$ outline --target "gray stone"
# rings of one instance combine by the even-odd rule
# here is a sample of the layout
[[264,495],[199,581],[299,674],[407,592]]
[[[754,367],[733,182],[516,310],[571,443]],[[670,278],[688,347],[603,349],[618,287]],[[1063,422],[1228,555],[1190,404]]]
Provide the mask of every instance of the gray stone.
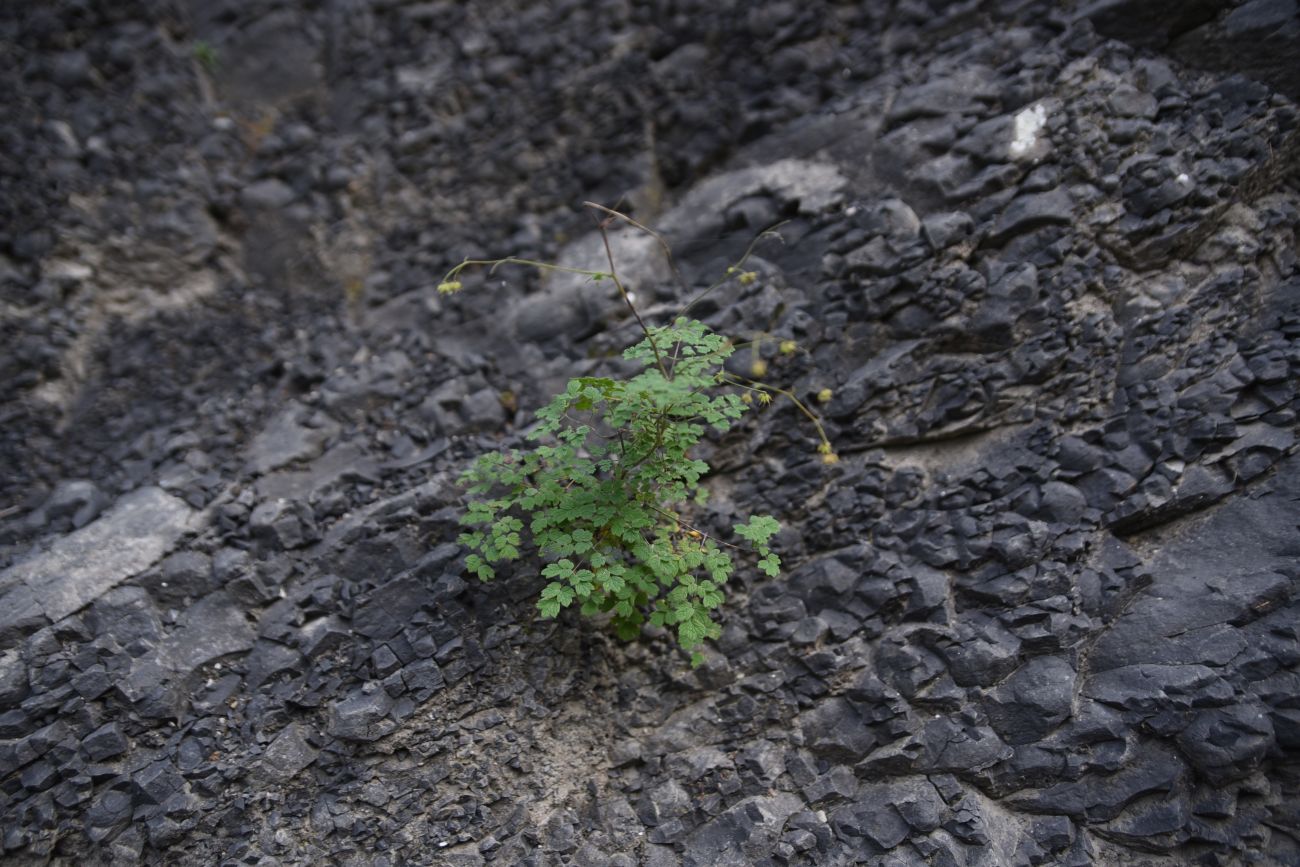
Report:
[[993,102],[999,95],[995,72],[987,67],[978,65],[971,65],[952,75],[934,77],[921,84],[904,89],[893,101],[888,117],[889,122],[893,124],[919,117],[929,117],[976,111],[984,104]]
[[1139,91],[1131,87],[1120,87],[1112,91],[1107,101],[1112,111],[1121,116],[1128,117],[1137,117],[1151,119],[1156,117],[1158,110],[1158,103],[1155,97],[1150,94]]
[[945,249],[970,238],[974,232],[974,221],[968,213],[959,212],[946,212],[930,215],[925,218],[922,225],[922,235],[934,250]]
[[996,221],[989,239],[991,243],[1000,244],[1014,236],[1046,225],[1059,224],[1069,225],[1074,220],[1074,209],[1069,193],[1064,189],[1059,188],[1052,191],[1021,196],[1011,202]]
[[20,737],[28,733],[34,726],[27,713],[23,709],[16,708],[0,713],[0,738],[10,739]]
[[890,804],[877,802],[865,803],[856,803],[839,808],[831,814],[832,825],[840,838],[850,842],[854,838],[861,838],[874,845],[876,851],[887,851],[899,845],[909,834],[910,826]]
[[461,403],[460,411],[468,431],[491,431],[500,429],[506,421],[506,415],[501,402],[501,393],[495,389],[486,387],[468,395]]
[[1030,660],[990,693],[986,706],[990,723],[1005,742],[1014,745],[1036,742],[1069,717],[1073,698],[1076,674],[1069,662],[1059,657],[1039,657]]
[[424,701],[445,686],[445,680],[436,662],[431,659],[420,659],[404,667],[401,671],[401,678],[406,687],[414,696],[417,701]]
[[158,658],[167,669],[180,674],[187,674],[205,664],[230,654],[245,652],[251,648],[256,637],[254,628],[242,610],[226,592],[220,591],[204,598],[185,611],[176,630],[159,647]]
[[188,597],[196,600],[217,588],[211,558],[205,553],[194,551],[181,551],[166,557],[159,566],[156,572],[141,581],[158,600],[165,602],[175,602]]
[[109,759],[125,753],[127,745],[126,736],[122,732],[122,727],[116,723],[105,723],[82,739],[82,749],[86,754],[86,758],[94,762],[101,762],[105,759]]
[[279,179],[271,178],[252,183],[241,192],[241,200],[245,207],[256,209],[276,209],[284,207],[297,198],[292,188]]
[[431,606],[432,598],[429,590],[419,579],[403,578],[384,585],[373,592],[370,596],[359,603],[352,617],[352,628],[361,635],[378,640],[387,640],[398,634],[407,624],[411,615],[426,605]]
[[[500,390],[486,385],[474,389],[476,383],[460,380],[447,380],[436,389],[420,404],[420,414],[442,434],[497,431],[503,426],[507,418]],[[544,341],[560,334],[579,333],[586,331],[586,326],[570,320],[576,316],[581,317],[582,305],[567,311],[553,300],[544,303],[539,296],[533,296],[515,311],[515,327],[525,331],[534,327],[538,329],[536,333],[520,333],[523,339],[531,341]],[[542,331],[553,327],[558,330],[553,334],[543,334]]]
[[161,647],[158,654],[152,654],[132,660],[125,676],[118,676],[113,685],[114,692],[138,714],[151,720],[175,719],[181,689],[176,683],[175,672],[166,667],[160,660],[162,653]]
[[291,561],[284,558],[274,557],[266,560],[243,561],[240,569],[228,575],[223,583],[225,591],[238,603],[248,608],[256,608],[272,603],[281,596],[281,589],[293,567]]
[[265,640],[258,640],[246,660],[246,683],[249,689],[255,689],[280,674],[287,672],[294,675],[301,670],[303,657],[300,652],[277,641]]
[[51,64],[51,77],[56,84],[66,88],[74,88],[90,82],[93,71],[89,56],[84,51],[67,51],[55,55]]
[[314,659],[343,647],[352,640],[352,634],[346,623],[334,614],[314,619],[304,624],[300,630],[297,638],[299,649],[310,659]]
[[1141,800],[1127,807],[1119,817],[1099,826],[1099,830],[1106,838],[1130,845],[1135,848],[1148,848],[1161,839],[1182,831],[1192,821],[1191,806],[1186,798],[1165,799]]
[[727,754],[717,747],[704,746],[691,748],[667,757],[665,761],[665,768],[669,774],[688,783],[698,781],[706,775],[720,771],[732,771],[735,767]]
[[829,772],[819,777],[802,789],[805,800],[809,806],[821,806],[826,803],[849,800],[858,792],[858,781],[850,767],[838,765],[831,768]]
[[716,175],[693,186],[675,207],[659,221],[659,229],[665,233],[684,232],[708,228],[709,221],[715,220],[732,204],[751,195],[767,192],[789,202],[797,203],[800,211],[809,214],[816,214],[841,202],[849,181],[834,164],[796,159],[783,159],[766,165],[741,169]]
[[302,422],[308,414],[307,409],[297,402],[292,402],[275,415],[253,439],[247,450],[247,466],[252,473],[261,474],[297,461],[311,460],[321,455],[326,442],[337,433],[338,425],[327,418],[323,418],[317,426],[308,426]]
[[669,780],[647,791],[642,797],[638,806],[637,814],[642,823],[652,827],[660,825],[689,812],[691,808],[691,799],[689,795],[676,780]]
[[802,801],[794,794],[784,792],[774,795],[748,798],[737,803],[691,832],[684,842],[683,864],[716,867],[749,867],[769,855],[788,818],[803,807]]
[[[184,534],[198,528],[201,516],[182,501],[155,487],[147,487],[123,496],[108,512],[89,525],[56,541],[46,553],[38,554],[0,573],[0,588],[13,588],[18,584],[26,585],[39,609],[49,621],[55,622],[75,612],[121,582],[147,569],[169,551]],[[24,614],[18,598],[6,596],[0,603],[0,632]]]
[[102,491],[92,482],[83,480],[61,481],[42,506],[41,511],[45,519],[52,522],[68,519],[74,528],[82,528],[101,513],[108,501]]
[[1004,802],[1018,809],[1059,814],[1095,821],[1107,821],[1118,816],[1127,805],[1145,795],[1170,792],[1187,774],[1187,768],[1172,750],[1160,743],[1147,741],[1135,750],[1132,763],[1111,774],[1092,772],[1075,781],[1064,782],[1035,791],[1012,794]]
[[265,779],[283,782],[289,780],[317,759],[319,750],[311,745],[308,740],[311,730],[305,725],[298,723],[289,723],[267,747],[262,756],[262,762],[258,769],[258,775]]
[[1014,753],[989,726],[974,725],[944,716],[926,721],[918,738],[922,748],[915,762],[916,768],[927,773],[948,772],[961,776],[993,765],[1010,757]]
[[343,740],[370,742],[386,736],[396,729],[397,723],[388,716],[394,705],[393,699],[375,683],[370,683],[354,691],[345,698],[332,702],[329,709],[327,732]]
[[990,619],[981,624],[967,622],[959,625],[955,642],[950,646],[943,647],[942,651],[954,681],[961,686],[991,686],[1012,672],[1019,662],[1021,641],[998,621]]
[[1275,744],[1274,728],[1267,710],[1258,702],[1253,701],[1232,706],[1201,711],[1176,738],[1178,745],[1193,767],[1214,785],[1221,785],[1247,777],[1256,770]]
[[20,583],[5,593],[0,590],[0,646],[10,646],[23,636],[32,633],[49,624],[34,591],[26,583]]
[[100,843],[114,836],[129,824],[134,810],[133,800],[126,786],[120,785],[104,790],[96,796],[86,814],[86,833],[92,842]]
[[804,619],[797,624],[789,639],[791,643],[797,646],[815,645],[828,635],[829,627],[826,621],[818,616],[813,616]]
[[39,760],[25,767],[19,776],[19,780],[23,787],[32,793],[42,791],[53,785],[59,778],[58,772],[54,765],[45,760]]
[[876,737],[858,711],[850,702],[842,698],[828,698],[818,703],[816,707],[802,714],[799,721],[807,746],[816,753],[836,761],[852,762],[866,755],[877,742]]
[[310,502],[342,483],[351,481],[372,482],[378,479],[380,472],[377,463],[355,444],[343,443],[331,448],[300,471],[286,469],[270,472],[257,480],[256,489],[258,497],[265,500],[283,499]]
[[263,551],[285,551],[300,548],[318,538],[319,534],[311,508],[298,501],[275,499],[260,503],[253,511],[249,519],[249,532],[259,543]]
[[1082,518],[1088,506],[1086,496],[1074,486],[1058,481],[1049,481],[1043,485],[1041,503],[1037,514],[1047,520],[1072,526],[1077,526]]
[[143,588],[135,586],[120,586],[108,591],[93,603],[86,617],[86,624],[100,637],[110,637],[121,647],[128,648],[132,655],[138,655],[146,647],[150,647],[157,643],[162,633],[161,621],[149,595]]
[[132,782],[136,785],[138,792],[137,801],[147,804],[163,805],[185,785],[171,760],[164,759],[151,763],[132,775]]
[[0,652],[0,711],[8,710],[17,706],[30,692],[27,667],[15,649]]

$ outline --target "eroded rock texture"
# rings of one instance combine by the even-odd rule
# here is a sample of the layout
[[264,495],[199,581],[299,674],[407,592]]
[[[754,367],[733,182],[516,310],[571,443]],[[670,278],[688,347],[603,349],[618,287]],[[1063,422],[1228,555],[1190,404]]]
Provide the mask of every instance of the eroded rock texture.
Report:
[[[475,3],[332,0],[321,3],[13,3],[0,12],[0,286],[0,842],[7,863],[599,865],[1274,865],[1300,862],[1300,457],[1296,453],[1300,354],[1298,18],[1295,2]],[[463,578],[455,475],[478,453],[520,442],[535,409],[568,376],[604,369],[638,333],[616,298],[598,287],[508,270],[447,300],[433,286],[462,257],[512,254],[577,263],[601,252],[582,200],[620,202],[671,240],[684,282],[706,286],[768,225],[785,224],[755,249],[753,282],[729,282],[694,309],[717,330],[759,342],[733,361],[745,373],[756,359],[821,413],[841,461],[824,465],[803,416],[780,402],[705,447],[713,498],[696,520],[725,531],[734,513],[770,511],[782,520],[783,576],[738,575],[705,666],[692,672],[662,634],[625,646],[574,618],[535,621],[536,568],[473,587]],[[613,241],[646,316],[668,316],[686,296],[649,240],[625,230]]]

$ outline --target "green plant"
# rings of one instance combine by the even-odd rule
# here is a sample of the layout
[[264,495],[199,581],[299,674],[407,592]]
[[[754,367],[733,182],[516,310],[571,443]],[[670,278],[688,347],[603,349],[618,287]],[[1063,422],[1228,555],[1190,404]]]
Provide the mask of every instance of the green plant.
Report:
[[204,40],[197,40],[193,43],[192,50],[193,58],[210,74],[216,71],[219,60],[217,51],[211,44]]
[[[461,289],[460,272],[473,265],[495,268],[510,263],[585,275],[594,281],[611,280],[639,323],[644,338],[623,353],[642,367],[629,378],[577,377],[537,413],[540,422],[528,437],[538,444],[532,449],[485,453],[463,475],[472,498],[461,523],[473,528],[459,538],[471,551],[465,567],[485,582],[495,577],[494,563],[520,559],[528,537],[546,563],[541,574],[549,579],[536,606],[543,617],[555,618],[562,609],[576,604],[585,616],[608,612],[620,638],[635,638],[644,623],[674,628],[680,645],[689,651],[721,633],[710,613],[723,603],[723,587],[735,568],[731,551],[753,553],[760,571],[774,577],[781,563],[769,544],[780,525],[764,514],[732,527],[739,544],[719,539],[686,522],[682,513],[689,503],[704,501],[700,481],[710,467],[689,454],[709,427],[724,432],[749,408],[755,394],[763,404],[775,393],[788,395],[822,430],[819,422],[790,392],[727,373],[723,364],[736,347],[702,323],[679,314],[666,326],[646,325],[617,272],[605,229],[614,218],[655,234],[619,212],[594,206],[611,217],[601,224],[609,271],[576,269],[525,259],[467,260],[451,270],[438,288],[447,294]],[[739,272],[750,251],[723,278],[752,279],[751,272]],[[823,455],[833,455],[823,433]],[[690,660],[697,666],[703,658],[696,650]]]

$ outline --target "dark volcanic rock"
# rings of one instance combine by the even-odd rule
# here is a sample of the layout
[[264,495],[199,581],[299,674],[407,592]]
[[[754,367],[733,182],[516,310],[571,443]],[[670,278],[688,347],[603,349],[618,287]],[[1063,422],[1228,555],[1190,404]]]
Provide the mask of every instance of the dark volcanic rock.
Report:
[[[1287,864],[1300,862],[1294,752],[1299,749],[1300,285],[1295,2],[759,3],[268,2],[150,5],[49,0],[0,13],[0,701],[0,861],[144,864],[890,865]],[[648,327],[686,306],[738,345],[728,370],[783,391],[698,447],[710,497],[681,516],[722,543],[743,514],[774,514],[784,574],[769,579],[740,555],[703,666],[690,670],[661,629],[624,644],[577,611],[537,618],[538,563],[529,544],[487,584],[464,574],[459,476],[474,457],[528,447],[536,409],[572,376],[619,376],[641,328],[612,282],[514,264],[464,271],[458,294],[436,290],[456,262],[504,257],[607,270],[605,239],[580,202],[613,204],[673,247],[616,218],[605,225],[620,278]]]
[[986,709],[991,725],[1007,743],[1014,745],[1036,742],[1070,716],[1075,689],[1076,672],[1067,660],[1059,657],[1038,657],[1028,661],[990,693]]
[[390,733],[396,728],[396,724],[388,715],[395,705],[392,698],[375,683],[369,683],[346,697],[333,703],[330,709],[328,730],[330,734],[345,740],[364,741],[374,741]]

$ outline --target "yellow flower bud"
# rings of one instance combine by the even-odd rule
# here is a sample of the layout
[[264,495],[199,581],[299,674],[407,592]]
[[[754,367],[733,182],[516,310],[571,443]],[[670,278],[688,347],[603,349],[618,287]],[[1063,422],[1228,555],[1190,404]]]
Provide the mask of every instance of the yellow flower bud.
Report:
[[820,403],[828,403],[833,397],[833,393],[831,389],[827,388],[823,388],[817,393],[817,398]]
[[753,399],[751,394],[748,392],[746,392],[741,395],[741,401],[748,405],[753,403]]
[[770,393],[764,391],[759,393],[759,400],[761,404],[766,405],[771,403],[772,398]]
[[826,465],[832,465],[838,463],[839,459],[838,455],[833,452],[829,452],[822,455],[822,462]]
[[759,275],[753,271],[747,271],[742,273],[741,273],[738,279],[742,285],[749,285],[755,282]]
[[762,378],[767,372],[768,367],[766,361],[760,358],[754,360],[751,365],[751,375],[756,378]]
[[787,355],[794,354],[797,350],[797,343],[792,340],[783,340],[779,346],[779,350],[782,354]]
[[436,287],[438,292],[441,294],[452,294],[458,291],[462,288],[462,283],[459,281],[447,281],[441,283]]

